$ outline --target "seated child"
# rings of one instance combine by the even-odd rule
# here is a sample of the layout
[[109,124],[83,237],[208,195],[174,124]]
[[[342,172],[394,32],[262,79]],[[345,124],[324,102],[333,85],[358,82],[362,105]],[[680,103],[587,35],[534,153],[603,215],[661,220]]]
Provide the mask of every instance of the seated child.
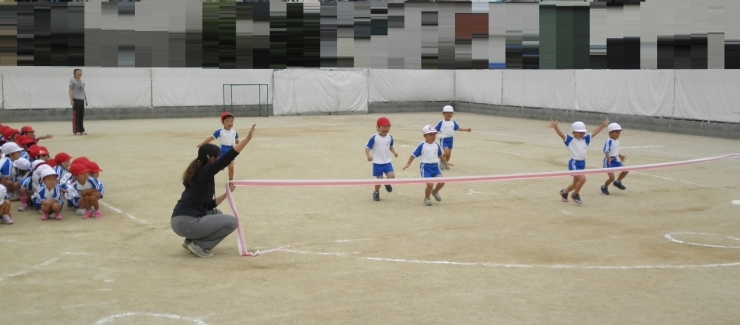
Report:
[[96,180],[99,184],[100,199],[101,198],[102,199],[104,195],[104,184],[100,181],[99,180],[99,173],[103,171],[95,162],[90,161],[86,165],[90,171],[90,176]]
[[50,134],[40,137],[36,137],[35,132],[35,130],[30,126],[23,126],[20,130],[20,134],[28,136],[28,137],[37,141],[45,139],[51,139],[54,137]]
[[62,220],[63,218],[61,211],[63,204],[61,196],[61,190],[57,184],[57,173],[51,168],[46,168],[42,170],[41,175],[42,185],[34,201],[35,207],[41,211],[42,215],[41,220],[48,220],[51,213],[55,213],[55,220]]
[[27,204],[27,197],[25,200],[24,197],[28,195],[22,189],[21,182],[30,172],[31,164],[26,158],[20,158],[13,162],[13,170],[11,174],[11,178],[13,182],[13,190],[17,195],[22,205]]
[[85,164],[74,163],[70,167],[70,172],[74,178],[71,188],[75,189],[78,209],[78,214],[82,212],[83,218],[87,219],[92,216],[96,219],[102,217],[102,213],[99,209],[98,199],[100,199],[99,184],[95,179],[89,176],[89,170]]

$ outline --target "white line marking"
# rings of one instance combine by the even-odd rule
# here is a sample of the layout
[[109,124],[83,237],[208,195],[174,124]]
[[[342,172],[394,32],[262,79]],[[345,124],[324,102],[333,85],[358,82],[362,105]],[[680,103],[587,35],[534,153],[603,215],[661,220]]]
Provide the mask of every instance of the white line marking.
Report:
[[71,305],[63,306],[60,308],[66,309],[75,308],[88,307],[97,306],[106,305],[118,302],[118,300],[114,300],[114,301],[105,302],[90,304],[83,304]]
[[497,150],[497,152],[507,154],[521,157],[534,158],[538,158],[537,156],[531,155],[522,154],[510,152]]
[[349,253],[343,253],[323,252],[318,252],[304,251],[290,250],[285,251],[287,252],[300,254],[319,255],[324,255],[335,256],[344,257],[350,255],[354,255],[359,254],[359,252]]
[[641,175],[653,177],[671,181],[679,182],[687,184],[694,185],[707,188],[717,188],[715,187],[701,184],[697,183],[670,178],[656,175],[648,174],[643,172],[637,171],[636,174]]
[[145,316],[157,318],[165,318],[169,319],[190,321],[191,322],[200,325],[208,325],[199,318],[195,318],[185,317],[177,315],[171,314],[166,314],[146,312],[129,312],[126,313],[109,316],[100,320],[95,323],[97,325],[105,324],[113,321],[119,318],[137,316]]
[[345,239],[328,242],[324,242],[327,243],[342,243],[360,241],[365,241],[374,240],[374,238],[363,238],[359,239]]
[[632,147],[620,147],[623,149],[634,149],[651,148],[660,148],[664,146],[634,146]]
[[131,214],[127,213],[125,213],[121,210],[105,202],[101,201],[98,202],[103,205],[109,209],[120,214],[124,214],[127,218],[141,224],[151,226],[152,224],[144,220],[136,218],[136,217]]
[[740,200],[734,200],[730,203],[737,205],[740,205]]
[[29,271],[50,265],[56,262],[64,256],[75,255],[89,255],[86,253],[81,253],[65,252],[59,256],[48,260],[41,263],[33,266],[28,270],[22,270],[18,272],[0,277],[0,283],[4,280],[22,275],[29,273]]
[[665,238],[672,242],[691,245],[698,246],[717,248],[721,248],[740,249],[740,246],[728,246],[707,244],[697,243],[684,241],[674,238],[673,235],[693,235],[712,236],[723,237],[728,238],[732,240],[740,242],[740,238],[724,235],[715,234],[707,233],[683,232],[673,233],[665,234],[664,237]]
[[571,213],[570,212],[566,210],[562,210],[562,213],[567,215],[571,215]]

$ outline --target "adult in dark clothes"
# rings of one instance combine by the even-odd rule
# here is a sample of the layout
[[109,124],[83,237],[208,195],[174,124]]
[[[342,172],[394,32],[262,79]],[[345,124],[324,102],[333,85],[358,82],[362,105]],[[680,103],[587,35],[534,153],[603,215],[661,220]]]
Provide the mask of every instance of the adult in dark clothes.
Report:
[[[196,255],[203,258],[214,256],[211,250],[237,228],[237,222],[235,216],[223,214],[215,208],[226,198],[226,193],[215,197],[215,175],[228,166],[251,140],[256,126],[255,123],[251,128],[245,140],[241,141],[219,158],[220,150],[218,146],[209,143],[199,148],[197,158],[193,160],[183,174],[183,183],[185,188],[173,211],[171,222],[172,229],[178,235],[186,238],[182,245]],[[234,190],[233,184],[230,191]]]
[[73,109],[73,133],[76,135],[86,135],[83,123],[85,106],[88,105],[85,89],[85,83],[81,80],[82,74],[82,69],[74,69],[73,72],[74,78],[70,79],[69,88],[70,103]]

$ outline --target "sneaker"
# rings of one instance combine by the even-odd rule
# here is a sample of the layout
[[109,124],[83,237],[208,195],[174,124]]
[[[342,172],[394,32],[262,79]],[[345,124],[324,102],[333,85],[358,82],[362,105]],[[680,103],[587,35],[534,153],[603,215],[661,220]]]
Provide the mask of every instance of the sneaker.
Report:
[[213,253],[210,252],[205,250],[198,246],[193,242],[191,242],[187,245],[188,251],[189,249],[192,253],[201,258],[208,258],[213,256]]
[[74,133],[74,135],[80,135],[83,133],[79,132],[75,132],[77,133]]
[[18,209],[18,211],[22,211],[21,212],[26,210],[28,207],[28,205],[26,204],[21,204]]
[[391,185],[385,185],[385,188],[388,193],[392,192],[393,189]]
[[87,133],[86,132],[82,132],[81,135],[87,135]]
[[84,220],[85,219],[89,219],[92,215],[92,212],[88,210],[86,210],[83,215]]
[[613,183],[615,187],[616,187],[621,190],[625,190],[627,188],[619,181],[614,181]]
[[571,196],[571,197],[575,203],[579,205],[583,203],[582,202],[579,194],[573,193]]
[[56,220],[63,220],[63,215],[61,213],[57,213],[55,217]]
[[568,202],[569,201],[568,198],[568,193],[563,190],[565,189],[562,189],[559,193],[562,198],[563,203],[564,202]]
[[445,166],[443,166],[445,170],[450,170],[450,169],[449,165],[445,164],[443,165]]
[[85,210],[83,209],[76,209],[76,215],[83,216],[85,214]]
[[607,187],[603,185],[602,184],[601,189],[602,194],[607,195],[609,195],[610,194]]
[[49,214],[45,213],[43,213],[41,217],[41,220],[48,220],[49,218]]
[[9,224],[7,225],[13,224],[13,222],[12,218],[8,215],[3,215],[0,222],[2,224]]
[[373,192],[373,198],[375,201],[379,201],[380,200],[379,193],[380,192]]
[[432,205],[431,200],[430,198],[425,198],[424,201],[424,206],[430,206]]
[[93,214],[93,217],[97,219],[101,218],[103,215],[101,211],[100,210],[96,210]]
[[12,202],[15,202],[20,201],[20,197],[16,194],[15,193],[8,199]]
[[434,197],[436,201],[441,201],[442,199],[440,195],[435,191],[432,191],[431,193],[433,197]]
[[191,240],[187,239],[186,238],[182,244],[182,246],[184,249],[189,251],[188,245],[192,242]]

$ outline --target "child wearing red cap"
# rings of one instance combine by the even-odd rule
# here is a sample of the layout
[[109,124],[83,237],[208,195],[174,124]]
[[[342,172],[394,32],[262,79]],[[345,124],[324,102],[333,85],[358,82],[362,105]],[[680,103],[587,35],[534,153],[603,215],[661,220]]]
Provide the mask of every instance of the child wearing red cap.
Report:
[[74,177],[74,181],[72,187],[77,194],[77,213],[82,214],[84,219],[89,219],[92,215],[95,219],[102,217],[102,213],[99,209],[99,205],[98,200],[100,199],[99,182],[93,178],[89,176],[89,170],[85,164],[72,164],[70,167],[70,172]]
[[68,181],[71,176],[69,173],[69,167],[72,163],[70,161],[72,157],[67,154],[66,152],[61,152],[56,154],[53,160],[55,164],[54,169],[58,176],[59,185],[64,184]]
[[48,220],[50,214],[55,213],[55,220],[62,220],[63,218],[61,212],[63,205],[61,189],[57,183],[57,174],[52,168],[46,168],[41,173],[42,185],[34,203],[35,206],[42,214],[41,220]]
[[89,161],[86,165],[90,171],[90,176],[96,180],[99,184],[99,190],[101,200],[104,196],[104,184],[100,181],[99,180],[99,173],[104,170],[102,170],[95,162]]
[[51,139],[54,137],[50,134],[40,137],[36,137],[35,134],[35,130],[30,126],[23,126],[20,130],[20,134],[23,135],[27,136],[32,139],[37,141],[45,139]]
[[[198,148],[216,139],[218,139],[220,143],[220,157],[233,148],[234,145],[239,143],[239,139],[237,131],[233,129],[234,119],[234,115],[228,112],[221,113],[221,121],[223,128],[215,131],[212,136],[210,136],[201,143],[195,147]],[[228,167],[229,181],[233,180],[234,172],[234,164],[233,161]]]
[[8,128],[4,130],[2,135],[5,141],[5,143],[9,142],[13,142],[15,141],[15,137],[19,135],[19,131],[15,129],[8,127]]
[[[394,143],[393,138],[389,133],[391,125],[389,119],[382,117],[376,121],[376,129],[378,133],[372,136],[368,142],[365,149],[367,160],[373,163],[373,176],[379,179],[383,179],[384,174],[388,179],[395,178],[394,170],[391,161],[391,152],[395,157],[399,157],[393,146]],[[379,194],[380,185],[379,184],[374,187],[373,198],[376,201],[380,201]],[[388,193],[392,192],[392,185],[384,185]]]

